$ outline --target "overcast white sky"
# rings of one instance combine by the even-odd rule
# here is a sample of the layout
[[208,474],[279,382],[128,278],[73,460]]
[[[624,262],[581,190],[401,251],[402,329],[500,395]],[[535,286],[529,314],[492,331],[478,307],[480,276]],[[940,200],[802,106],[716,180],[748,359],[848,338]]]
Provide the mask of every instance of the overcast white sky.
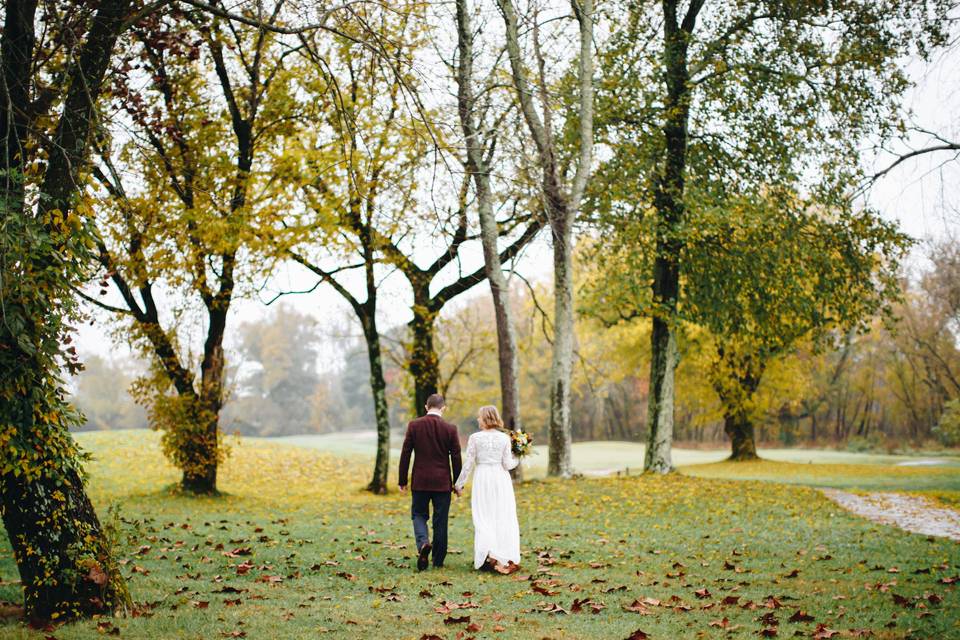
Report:
[[[920,157],[902,164],[878,182],[868,195],[869,202],[887,218],[898,222],[904,231],[919,239],[943,236],[951,226],[955,231],[960,223],[960,161],[949,154],[941,153]],[[960,95],[960,55],[954,50],[929,65],[914,63],[909,69],[918,85],[905,98],[905,105],[913,111],[915,123],[955,140],[960,137],[960,122],[957,106]],[[284,302],[317,318],[319,332],[326,334],[331,347],[343,343],[344,335],[359,334],[352,321],[352,312],[332,289],[322,286],[311,294],[285,297]],[[117,345],[108,335],[105,314],[97,313],[95,325],[81,327],[77,342],[81,355],[97,354],[105,357],[129,354],[126,345]],[[402,278],[396,275],[387,280],[381,294],[382,327],[405,321],[409,318],[409,305]],[[548,278],[550,273],[550,254],[547,242],[541,239],[528,249],[519,263],[518,270],[529,278]],[[307,289],[314,284],[315,278],[297,266],[278,269],[268,288],[274,291]],[[256,299],[241,299],[234,303],[228,327],[234,329],[241,323],[263,317],[271,311]],[[481,257],[477,246],[463,267],[468,270],[480,264]],[[489,291],[484,283],[467,295],[484,295]],[[885,167],[893,158],[889,157],[877,160],[876,169]],[[918,136],[911,143],[921,147],[925,138]],[[261,299],[272,297],[265,293]]]

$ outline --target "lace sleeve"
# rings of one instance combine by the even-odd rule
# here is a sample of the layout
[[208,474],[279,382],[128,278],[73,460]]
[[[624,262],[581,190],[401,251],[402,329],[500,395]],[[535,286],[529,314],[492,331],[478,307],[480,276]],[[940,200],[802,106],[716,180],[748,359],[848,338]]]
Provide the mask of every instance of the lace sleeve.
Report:
[[465,458],[463,464],[460,474],[455,483],[455,488],[461,490],[463,489],[472,470],[475,465],[477,454],[476,440],[472,434],[468,440]]
[[508,471],[512,470],[518,466],[520,462],[519,458],[513,455],[512,448],[512,440],[508,435],[502,451],[502,464],[504,469]]

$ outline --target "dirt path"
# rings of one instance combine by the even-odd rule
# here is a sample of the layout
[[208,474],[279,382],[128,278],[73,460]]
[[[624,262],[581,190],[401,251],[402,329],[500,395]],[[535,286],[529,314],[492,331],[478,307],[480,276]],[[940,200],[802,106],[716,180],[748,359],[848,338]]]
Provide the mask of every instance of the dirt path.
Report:
[[960,542],[960,512],[947,508],[938,507],[926,498],[895,493],[882,492],[859,495],[835,489],[820,489],[829,498],[844,508],[855,514],[876,522],[895,526],[910,532],[933,536],[944,537]]

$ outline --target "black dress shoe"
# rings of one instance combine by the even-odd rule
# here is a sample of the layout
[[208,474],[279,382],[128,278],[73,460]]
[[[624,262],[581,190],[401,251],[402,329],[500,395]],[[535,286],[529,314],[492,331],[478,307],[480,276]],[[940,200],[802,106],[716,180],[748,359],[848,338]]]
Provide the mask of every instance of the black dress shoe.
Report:
[[420,549],[417,561],[417,567],[418,571],[424,571],[428,566],[430,553],[432,549],[431,543],[427,542]]

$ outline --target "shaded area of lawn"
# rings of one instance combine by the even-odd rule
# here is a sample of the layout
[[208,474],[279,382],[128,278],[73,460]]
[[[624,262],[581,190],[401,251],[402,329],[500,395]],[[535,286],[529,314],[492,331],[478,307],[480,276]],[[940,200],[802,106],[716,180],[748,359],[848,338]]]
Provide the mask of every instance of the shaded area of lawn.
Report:
[[[958,633],[960,602],[953,579],[960,571],[960,545],[903,533],[850,516],[811,488],[752,481],[690,477],[683,475],[529,482],[517,488],[524,554],[522,580],[478,574],[471,569],[472,529],[467,501],[453,505],[450,555],[445,570],[418,574],[411,570],[408,498],[396,495],[381,499],[361,492],[369,469],[356,460],[262,441],[241,441],[222,471],[224,498],[194,499],[164,491],[178,476],[162,459],[154,433],[84,435],[82,441],[93,453],[91,492],[102,515],[110,503],[121,502],[120,549],[135,600],[149,604],[151,616],[110,621],[128,638],[281,638],[417,638],[430,633],[452,640],[460,630],[479,638],[624,638],[639,627],[653,638],[754,637],[763,628],[778,628],[778,637],[809,636],[820,623],[837,630],[870,629],[879,637],[947,638]],[[0,541],[0,599],[19,600],[9,545]],[[55,629],[55,638],[100,638],[94,620]],[[0,638],[35,638],[46,635],[0,621]],[[783,465],[759,462],[755,474],[785,472]],[[694,470],[737,475],[721,464]],[[590,600],[574,613],[574,600]],[[559,606],[570,614],[540,611]]]

